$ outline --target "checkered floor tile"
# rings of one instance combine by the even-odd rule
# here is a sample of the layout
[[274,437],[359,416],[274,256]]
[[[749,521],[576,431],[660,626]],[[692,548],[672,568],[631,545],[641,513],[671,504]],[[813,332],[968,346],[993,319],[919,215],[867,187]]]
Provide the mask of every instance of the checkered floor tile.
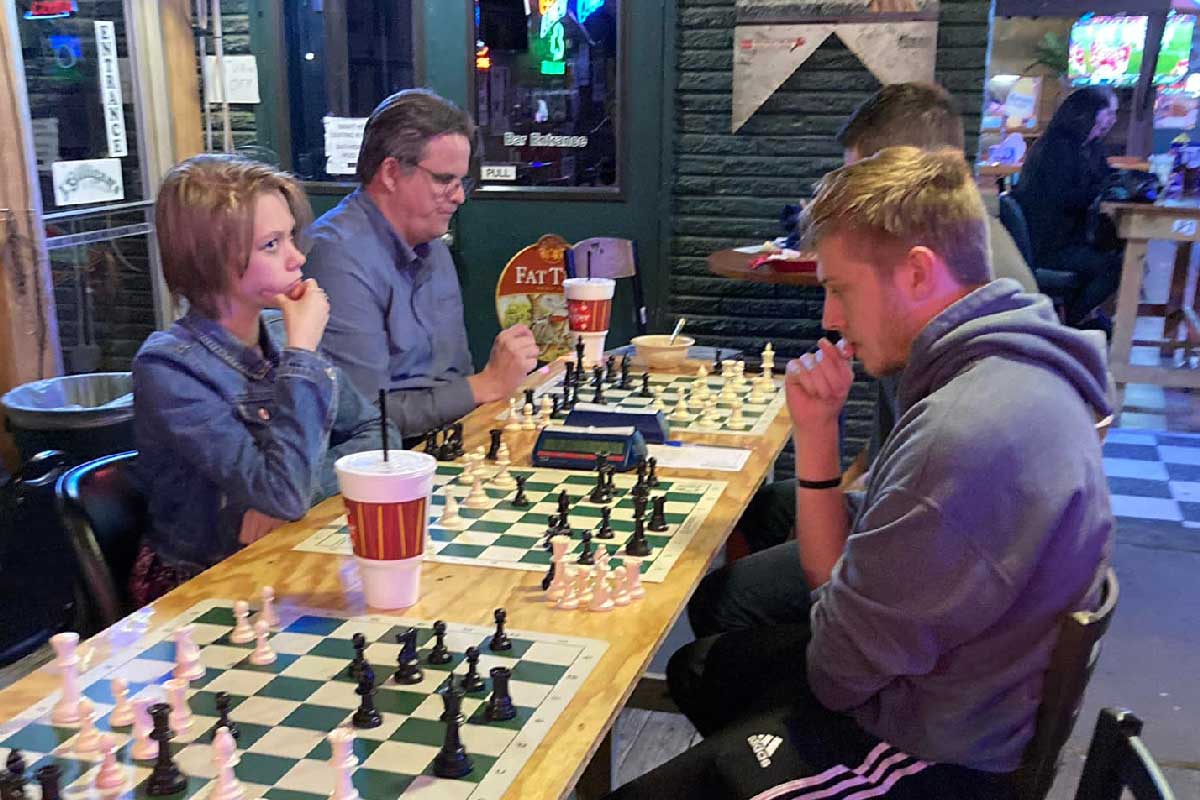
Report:
[[1109,483],[1113,512],[1118,519],[1150,520],[1178,524],[1187,528],[1200,528],[1200,435],[1114,429],[1109,433],[1104,446],[1104,464]]

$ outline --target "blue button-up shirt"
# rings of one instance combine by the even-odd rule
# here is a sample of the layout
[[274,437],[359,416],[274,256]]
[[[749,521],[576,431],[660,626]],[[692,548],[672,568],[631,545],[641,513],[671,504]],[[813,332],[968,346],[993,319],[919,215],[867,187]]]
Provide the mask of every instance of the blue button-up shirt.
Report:
[[204,569],[237,551],[242,517],[251,508],[280,519],[300,519],[314,503],[338,491],[333,462],[342,455],[381,447],[378,410],[352,388],[324,356],[307,350],[285,348],[282,320],[276,313],[263,319],[258,350],[247,347],[216,322],[193,311],[167,330],[150,335],[133,362],[135,443],[139,451],[134,468],[148,501],[152,527],[145,540],[166,564]]
[[373,398],[381,387],[389,389],[389,415],[406,437],[418,435],[461,417],[475,408],[474,397],[466,378],[472,373],[460,286],[449,250],[440,239],[412,247],[397,233],[365,191],[359,188],[315,222],[309,231],[311,247],[304,273],[317,281],[330,298],[331,314],[321,346],[361,392]]

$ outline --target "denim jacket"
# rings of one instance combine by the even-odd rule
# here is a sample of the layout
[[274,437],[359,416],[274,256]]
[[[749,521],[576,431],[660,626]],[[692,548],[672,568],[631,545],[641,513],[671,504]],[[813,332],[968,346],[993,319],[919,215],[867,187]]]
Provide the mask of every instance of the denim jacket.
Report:
[[279,519],[301,519],[312,504],[338,492],[333,462],[343,454],[380,447],[379,413],[320,353],[283,347],[284,331],[279,312],[267,312],[260,323],[260,355],[208,317],[192,311],[167,331],[151,334],[133,361],[136,471],[148,499],[152,528],[145,537],[149,545],[167,565],[205,569],[237,551],[242,515],[250,508]]

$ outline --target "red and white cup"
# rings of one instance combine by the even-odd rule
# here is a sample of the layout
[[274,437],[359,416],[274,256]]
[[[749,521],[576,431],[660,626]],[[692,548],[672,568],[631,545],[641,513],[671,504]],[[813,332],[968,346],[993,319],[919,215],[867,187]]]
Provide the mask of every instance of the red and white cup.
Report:
[[421,567],[427,534],[429,508],[436,460],[427,454],[404,450],[390,451],[385,462],[382,451],[366,451],[341,457],[334,463],[348,518],[353,552],[361,574],[366,602],[373,607],[384,609],[404,608],[415,604],[419,596]]
[[616,281],[606,278],[568,278],[563,281],[563,289],[567,304],[569,318],[568,325],[572,340],[583,339],[585,361],[591,364],[600,363],[603,359],[605,340],[610,325],[612,301]]

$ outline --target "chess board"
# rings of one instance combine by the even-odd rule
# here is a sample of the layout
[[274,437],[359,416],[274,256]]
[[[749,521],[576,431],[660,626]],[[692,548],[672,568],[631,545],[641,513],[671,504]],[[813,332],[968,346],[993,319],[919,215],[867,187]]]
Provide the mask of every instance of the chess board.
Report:
[[[236,773],[248,797],[272,800],[325,800],[333,790],[336,771],[329,765],[330,747],[325,735],[347,721],[360,702],[346,668],[354,655],[351,635],[363,632],[369,644],[365,654],[374,668],[378,687],[375,700],[384,724],[373,729],[355,729],[354,752],[360,763],[352,779],[363,800],[387,800],[411,797],[488,800],[502,796],[607,648],[606,642],[508,629],[514,648],[493,654],[486,645],[494,628],[450,623],[445,642],[455,657],[447,666],[428,665],[425,658],[432,641],[431,622],[383,616],[344,617],[316,610],[280,607],[281,630],[270,638],[279,659],[269,666],[253,666],[246,660],[255,645],[237,645],[228,641],[234,622],[231,602],[207,601],[139,639],[79,676],[83,693],[96,704],[98,728],[115,733],[119,747],[117,755],[129,778],[124,792],[103,797],[142,798],[153,762],[129,759],[130,727],[109,727],[108,714],[114,706],[109,680],[120,676],[129,682],[131,699],[139,693],[159,699],[175,664],[171,631],[191,621],[207,674],[192,683],[187,695],[194,718],[192,725],[170,742],[176,765],[189,778],[186,790],[172,798],[208,797],[215,774],[210,741],[217,719],[215,692],[226,691],[232,699],[231,719],[240,727]],[[63,798],[101,798],[92,786],[101,756],[71,751],[78,728],[51,725],[48,718],[58,692],[0,726],[0,755],[15,747],[24,753],[28,774],[53,761],[62,769]],[[434,777],[431,765],[444,736],[441,698],[435,692],[451,670],[464,675],[463,653],[468,646],[480,647],[479,671],[489,686],[464,698],[461,739],[475,766],[468,776],[455,780]],[[504,665],[512,669],[510,692],[518,713],[512,721],[489,722],[482,713],[490,688],[488,668]],[[399,650],[393,634],[417,626],[423,682],[403,687],[391,680]],[[37,800],[41,792],[31,777],[27,791]]]
[[[546,572],[551,554],[542,545],[549,515],[556,514],[558,493],[565,488],[572,501],[569,517],[576,535],[568,554],[580,552],[582,544],[577,534],[585,528],[594,530],[599,522],[601,505],[591,503],[587,497],[596,481],[595,473],[539,468],[510,468],[510,474],[527,476],[525,491],[530,506],[516,509],[511,502],[516,490],[506,491],[484,484],[491,506],[482,509],[460,508],[460,514],[469,524],[465,530],[448,530],[437,524],[444,505],[444,494],[448,489],[461,501],[471,488],[456,481],[462,470],[460,465],[442,462],[437,467],[429,513],[429,530],[425,558],[435,561]],[[642,581],[661,582],[721,496],[726,484],[720,481],[660,477],[660,485],[650,491],[651,498],[666,494],[665,508],[668,531],[645,531],[652,552],[641,563]],[[616,538],[610,540],[592,539],[594,548],[604,544],[614,557],[613,567],[622,560],[619,552],[633,531],[634,504],[630,490],[637,480],[633,473],[616,473],[613,478],[615,493],[610,522]],[[347,519],[344,515],[295,546],[295,550],[343,555],[351,555]]]
[[[753,376],[746,376],[746,384],[739,394],[743,401],[743,428],[739,430],[731,429],[727,423],[733,406],[719,398],[724,379],[718,375],[709,375],[705,380],[716,406],[716,423],[714,427],[704,427],[698,424],[701,407],[690,398],[697,380],[696,376],[649,372],[651,392],[657,390],[663,401],[663,414],[672,434],[680,432],[721,435],[763,436],[784,406],[785,400],[782,383],[779,379],[773,381],[775,388],[769,395],[765,404],[750,405],[746,401],[750,394]],[[628,389],[619,389],[617,382],[605,382],[604,391],[605,406],[624,409],[644,409],[652,407],[653,398],[640,397],[642,385],[641,372],[630,372]],[[546,380],[534,390],[535,403],[544,394],[558,395],[562,393],[564,374],[559,374]],[[686,423],[669,418],[678,403],[681,391],[687,392],[692,419]],[[595,395],[590,376],[580,388],[578,398],[580,402],[591,403]],[[508,410],[499,415],[497,419],[508,420]]]

